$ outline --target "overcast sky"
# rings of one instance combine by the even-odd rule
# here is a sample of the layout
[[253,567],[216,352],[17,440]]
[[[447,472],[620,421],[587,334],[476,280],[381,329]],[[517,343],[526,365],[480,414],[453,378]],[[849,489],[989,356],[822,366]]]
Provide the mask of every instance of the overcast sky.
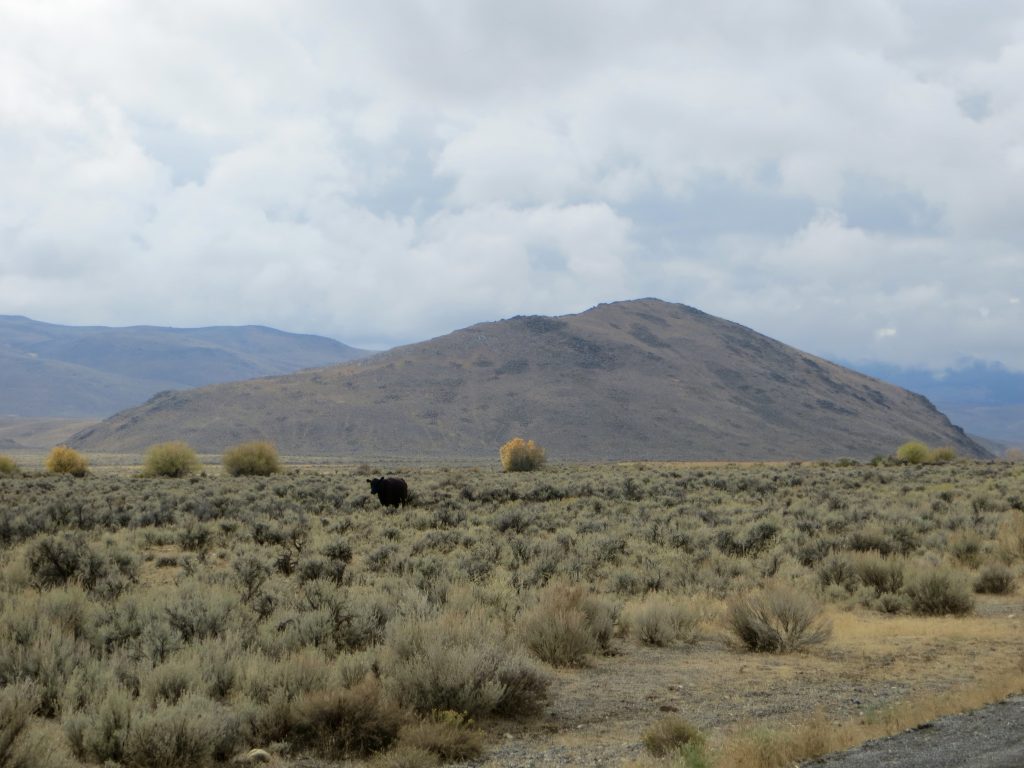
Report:
[[1024,5],[1018,0],[799,0],[687,3],[676,0],[384,0],[380,2],[233,0],[0,0],[0,311],[57,323],[197,325],[259,323],[377,348],[426,339],[475,322],[519,314],[579,312],[599,302],[650,296],[686,303],[826,357],[944,368],[974,357],[1024,371]]

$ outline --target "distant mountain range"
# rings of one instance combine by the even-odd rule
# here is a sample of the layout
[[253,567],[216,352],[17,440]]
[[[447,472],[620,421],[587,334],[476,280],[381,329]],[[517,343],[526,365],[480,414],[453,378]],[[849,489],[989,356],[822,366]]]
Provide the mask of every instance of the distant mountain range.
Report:
[[857,370],[926,396],[955,423],[963,427],[968,433],[1017,447],[1024,447],[1024,373],[1013,372],[998,364],[975,362],[959,369],[937,372],[880,364],[856,364]]
[[0,416],[83,418],[102,418],[145,401],[160,391],[281,374],[355,359],[372,354],[324,337],[288,333],[261,326],[219,327],[184,329],[144,326],[114,328],[98,326],[68,326],[45,323],[18,316],[0,316]]
[[88,451],[140,452],[153,443],[182,438],[203,452],[216,452],[239,441],[254,438],[272,439],[284,454],[347,457],[493,457],[503,442],[517,435],[538,441],[554,459],[807,459],[887,455],[909,438],[954,447],[960,455],[986,456],[988,452],[955,426],[924,397],[802,352],[736,324],[682,305],[648,299],[600,305],[581,314],[558,317],[529,316],[478,324],[435,339],[398,348],[353,362],[279,376],[164,393],[77,434],[71,444]]

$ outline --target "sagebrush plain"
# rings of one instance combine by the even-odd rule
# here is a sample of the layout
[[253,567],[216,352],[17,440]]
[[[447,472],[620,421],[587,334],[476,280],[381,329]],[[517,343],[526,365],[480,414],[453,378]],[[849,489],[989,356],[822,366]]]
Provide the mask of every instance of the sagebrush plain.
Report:
[[[0,659],[0,763],[40,767],[88,764],[206,766],[238,759],[268,759],[280,765],[433,765],[461,760],[476,765],[576,764],[781,765],[955,708],[1024,690],[1024,464],[958,461],[932,465],[854,462],[754,464],[552,464],[533,472],[504,473],[494,466],[423,464],[291,465],[272,477],[227,477],[215,465],[184,479],[142,477],[136,468],[95,466],[82,479],[36,473],[0,479]],[[368,477],[398,473],[410,483],[411,504],[386,512],[369,493]],[[766,607],[792,621],[767,628],[786,641],[770,648],[749,642],[750,614]],[[652,751],[655,736],[691,728],[700,733],[700,745]]]

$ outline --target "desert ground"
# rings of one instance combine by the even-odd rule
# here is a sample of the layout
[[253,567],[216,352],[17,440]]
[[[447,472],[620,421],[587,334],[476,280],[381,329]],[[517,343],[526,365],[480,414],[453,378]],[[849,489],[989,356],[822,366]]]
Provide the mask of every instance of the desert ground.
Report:
[[[207,765],[242,760],[288,766],[465,764],[480,766],[602,765],[785,766],[1024,691],[1024,464],[956,460],[915,466],[893,462],[550,464],[532,472],[503,472],[499,463],[339,462],[286,458],[283,472],[266,477],[227,477],[214,456],[188,478],[143,477],[139,457],[94,457],[84,478],[46,473],[40,456],[24,455],[19,476],[0,477],[0,707],[11,725],[0,742],[11,765]],[[404,476],[412,493],[407,506],[387,511],[369,494],[368,477]]]

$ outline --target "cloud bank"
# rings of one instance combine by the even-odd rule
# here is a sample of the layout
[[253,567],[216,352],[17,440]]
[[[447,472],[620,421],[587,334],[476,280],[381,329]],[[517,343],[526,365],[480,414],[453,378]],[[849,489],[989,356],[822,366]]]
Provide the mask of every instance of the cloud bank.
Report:
[[697,9],[667,0],[544,3],[411,0],[402,3],[59,0],[0,2],[0,286],[0,312],[68,323],[205,325],[255,323],[336,336],[347,343],[378,348],[427,338],[467,324],[515,314],[577,312],[599,302],[650,295],[691,304],[824,356],[941,368],[970,359],[995,360],[1024,371],[1019,329],[1024,326],[1024,116],[1024,11],[1018,2],[941,2],[877,0],[849,4],[724,2]]

